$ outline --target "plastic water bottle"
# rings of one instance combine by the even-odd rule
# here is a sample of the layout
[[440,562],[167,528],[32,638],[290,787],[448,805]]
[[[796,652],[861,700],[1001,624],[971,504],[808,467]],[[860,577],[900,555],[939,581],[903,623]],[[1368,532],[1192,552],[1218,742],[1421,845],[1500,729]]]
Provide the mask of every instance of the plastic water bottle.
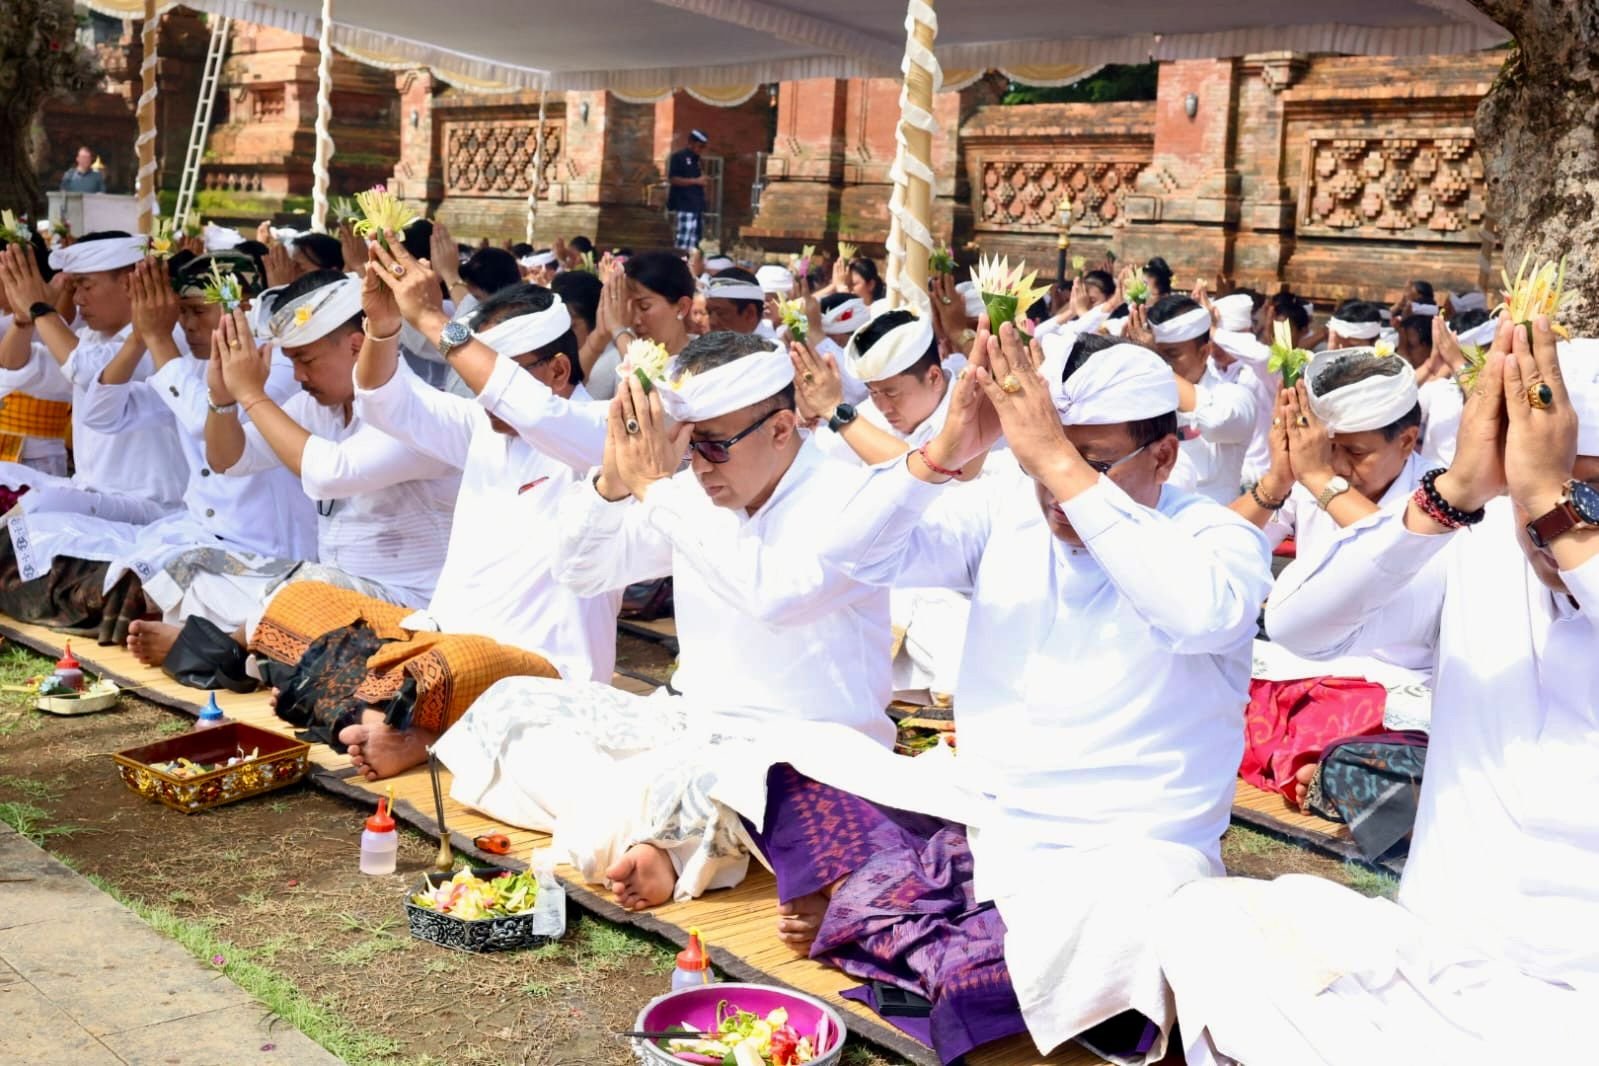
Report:
[[379,798],[377,812],[366,820],[361,840],[360,861],[360,873],[372,875],[385,875],[395,873],[398,841],[395,823],[389,812],[387,798]]
[[533,931],[537,935],[558,939],[565,934],[566,920],[565,891],[555,875],[556,858],[552,849],[544,848],[533,852],[531,863],[538,885],[533,918]]
[[714,982],[708,953],[704,947],[701,935],[698,929],[691,929],[689,945],[676,956],[676,966],[672,978],[672,990],[676,991],[681,989],[707,985]]
[[224,713],[216,701],[215,691],[209,694],[208,704],[201,710],[194,727],[196,731],[222,725],[225,720]]

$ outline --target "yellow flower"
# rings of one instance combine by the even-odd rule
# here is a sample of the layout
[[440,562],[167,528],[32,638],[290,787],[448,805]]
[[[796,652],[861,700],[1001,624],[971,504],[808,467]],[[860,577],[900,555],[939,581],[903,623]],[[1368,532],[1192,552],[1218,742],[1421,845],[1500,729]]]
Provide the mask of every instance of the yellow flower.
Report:
[[154,237],[151,241],[150,247],[153,254],[160,257],[165,257],[171,254],[172,247],[172,243],[170,239],[165,237]]
[[1563,325],[1554,320],[1575,299],[1575,293],[1565,290],[1565,260],[1544,263],[1528,273],[1529,253],[1523,257],[1513,281],[1506,271],[1502,271],[1505,300],[1496,311],[1503,310],[1518,324],[1528,323],[1540,315],[1548,315],[1555,333],[1569,339],[1570,334]]
[[385,185],[378,185],[371,189],[354,195],[363,217],[355,223],[353,228],[357,235],[370,239],[379,238],[386,232],[400,233],[411,223],[417,220],[418,215],[388,191]]
[[295,326],[302,327],[309,321],[313,314],[312,308],[308,305],[299,307],[295,312],[294,317]]
[[1396,350],[1394,344],[1386,340],[1377,340],[1373,346],[1374,354],[1379,357],[1390,357],[1396,354]]
[[841,240],[838,244],[838,250],[839,258],[846,262],[855,259],[858,249],[855,244]]

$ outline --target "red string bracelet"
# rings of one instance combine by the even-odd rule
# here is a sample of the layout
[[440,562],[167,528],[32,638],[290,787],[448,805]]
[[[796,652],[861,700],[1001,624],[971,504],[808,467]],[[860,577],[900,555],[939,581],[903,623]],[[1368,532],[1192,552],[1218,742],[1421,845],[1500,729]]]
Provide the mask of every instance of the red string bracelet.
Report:
[[923,445],[917,453],[925,464],[933,473],[954,479],[962,476],[962,471],[958,469],[954,470],[947,469],[934,462],[928,455],[927,445]]

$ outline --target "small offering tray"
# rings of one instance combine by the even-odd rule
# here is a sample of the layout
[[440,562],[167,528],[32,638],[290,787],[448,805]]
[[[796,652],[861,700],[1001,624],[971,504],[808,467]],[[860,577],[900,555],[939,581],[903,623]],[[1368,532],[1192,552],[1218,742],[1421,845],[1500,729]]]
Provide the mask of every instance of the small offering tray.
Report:
[[[410,931],[413,937],[456,950],[478,953],[536,947],[559,939],[565,930],[565,892],[560,890],[561,905],[559,924],[550,923],[546,913],[535,909],[516,915],[468,920],[424,907],[412,902],[411,895],[430,891],[453,877],[450,873],[428,872],[420,885],[407,895],[405,907]],[[514,871],[499,867],[473,867],[470,873],[486,881]],[[535,926],[536,917],[553,927]],[[541,887],[540,893],[550,890]]]
[[122,692],[113,682],[101,681],[85,689],[81,694],[46,696],[38,696],[35,704],[36,710],[58,716],[74,716],[98,713],[118,707]]
[[[281,788],[299,781],[309,772],[309,743],[242,723],[230,722],[210,728],[186,733],[170,739],[117,753],[113,757],[128,789],[188,815]],[[185,777],[162,768],[181,760],[219,768]],[[242,755],[246,758],[232,766],[219,765]]]

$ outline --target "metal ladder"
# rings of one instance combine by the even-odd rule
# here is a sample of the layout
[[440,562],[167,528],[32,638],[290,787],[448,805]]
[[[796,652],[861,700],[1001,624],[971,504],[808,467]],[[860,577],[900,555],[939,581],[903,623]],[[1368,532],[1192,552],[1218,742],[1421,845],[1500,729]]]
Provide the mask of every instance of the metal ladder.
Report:
[[173,217],[181,223],[192,208],[197,190],[199,174],[217,92],[219,87],[221,70],[227,52],[231,19],[226,17],[210,15],[211,33],[204,68]]

